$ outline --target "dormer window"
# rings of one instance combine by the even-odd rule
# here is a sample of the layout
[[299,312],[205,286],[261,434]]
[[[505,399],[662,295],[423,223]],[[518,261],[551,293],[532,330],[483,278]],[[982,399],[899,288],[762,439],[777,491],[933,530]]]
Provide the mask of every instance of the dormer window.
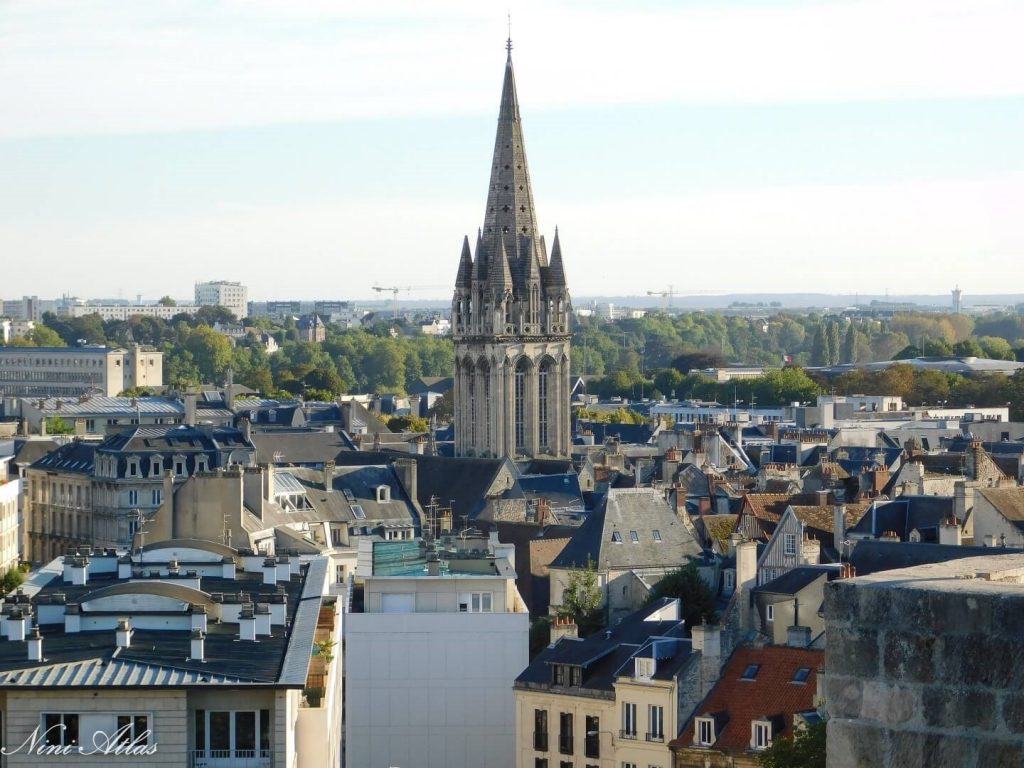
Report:
[[196,472],[204,472],[208,471],[208,458],[204,455],[199,455],[196,460],[197,466]]
[[186,461],[184,456],[175,456],[173,464],[174,466],[174,475],[180,477],[186,475]]
[[140,463],[138,459],[139,458],[131,457],[127,460],[127,464],[126,477],[140,477]]
[[713,745],[716,739],[715,726],[715,722],[713,718],[709,717],[695,717],[694,738],[694,743],[699,746],[709,747]]
[[163,465],[162,456],[153,456],[150,461],[150,477],[158,477],[162,474]]
[[772,722],[765,720],[752,721],[751,749],[762,751],[768,749],[772,743]]
[[381,485],[376,487],[376,501],[379,503],[387,503],[391,501],[391,488],[386,485]]
[[637,680],[649,681],[655,673],[655,659],[651,657],[641,657],[637,656],[634,660],[635,665],[634,676]]

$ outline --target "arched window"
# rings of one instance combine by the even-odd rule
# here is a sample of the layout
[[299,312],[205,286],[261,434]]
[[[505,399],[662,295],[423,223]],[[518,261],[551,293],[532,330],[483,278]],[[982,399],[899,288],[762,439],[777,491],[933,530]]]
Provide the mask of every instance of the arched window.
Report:
[[468,399],[468,421],[467,428],[468,446],[475,447],[476,443],[476,380],[474,366],[467,362],[465,369],[467,379]]
[[526,439],[526,380],[528,368],[528,361],[522,357],[517,364],[514,373],[514,424],[515,446],[518,452],[525,449]]
[[546,449],[548,445],[548,427],[549,421],[548,417],[549,403],[549,375],[551,367],[551,360],[545,359],[541,364],[538,370],[538,430],[539,444],[542,449]]
[[490,367],[486,360],[481,359],[477,366],[480,375],[481,383],[480,387],[481,401],[480,415],[481,423],[481,451],[489,450],[491,442],[491,421],[492,415],[490,383]]

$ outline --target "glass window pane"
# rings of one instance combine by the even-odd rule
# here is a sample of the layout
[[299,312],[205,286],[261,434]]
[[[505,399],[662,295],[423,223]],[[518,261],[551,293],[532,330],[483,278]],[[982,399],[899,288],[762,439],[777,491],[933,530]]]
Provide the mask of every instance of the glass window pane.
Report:
[[63,744],[67,746],[75,746],[79,744],[79,716],[76,714],[67,714],[63,715],[65,728]]
[[210,748],[213,750],[231,750],[231,734],[230,713],[222,711],[209,712],[209,736]]
[[206,751],[206,711],[201,709],[195,711],[195,749],[201,751]]
[[235,746],[236,750],[255,750],[256,746],[256,715],[255,711],[241,711],[235,713]]
[[61,727],[61,717],[57,714],[44,714],[43,719],[43,725],[45,733],[45,744],[49,746],[57,745],[61,745],[61,738],[63,729]]
[[119,715],[117,718],[117,726],[118,744],[126,744],[132,742],[131,721],[131,717],[127,715]]
[[137,744],[148,744],[149,741],[148,736],[148,717],[143,715],[134,717],[134,726],[133,737],[136,741]]
[[271,726],[270,713],[270,709],[262,709],[260,712],[260,749],[266,751],[270,751],[270,730]]

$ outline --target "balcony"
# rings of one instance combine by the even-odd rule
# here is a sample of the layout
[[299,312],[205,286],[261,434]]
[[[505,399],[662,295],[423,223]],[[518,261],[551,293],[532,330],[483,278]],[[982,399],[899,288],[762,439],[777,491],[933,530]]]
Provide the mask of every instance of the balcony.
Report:
[[559,753],[567,755],[573,755],[573,737],[570,735],[563,735],[565,734],[559,736]]
[[273,768],[273,753],[269,750],[219,750],[210,749],[192,751],[189,764],[190,768]]
[[660,743],[664,742],[665,738],[663,733],[646,733],[646,741],[651,742],[656,742]]
[[534,750],[544,752],[548,751],[548,734],[545,732],[534,732],[533,738]]

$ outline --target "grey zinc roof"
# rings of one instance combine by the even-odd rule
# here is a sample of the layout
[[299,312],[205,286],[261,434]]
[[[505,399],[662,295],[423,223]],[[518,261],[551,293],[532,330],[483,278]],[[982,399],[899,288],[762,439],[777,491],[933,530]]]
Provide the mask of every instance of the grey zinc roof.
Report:
[[[702,549],[665,500],[661,492],[650,488],[633,489],[612,489],[597,506],[552,564],[556,568],[586,567],[588,562],[594,562],[600,570],[646,567],[669,567],[683,564],[690,557],[700,556]],[[660,535],[661,541],[656,540],[655,531]],[[636,542],[631,536],[636,532]]]
[[79,661],[44,665],[0,673],[0,687],[125,687],[129,686],[152,687],[171,687],[226,684],[239,684],[243,682],[237,678],[226,675],[212,673],[199,669],[190,669],[142,663],[116,658],[103,659],[92,658]]
[[45,415],[80,416],[100,416],[138,412],[145,415],[159,415],[184,416],[184,406],[179,400],[163,397],[142,397],[136,398],[120,397],[91,396],[84,399],[53,397],[38,400],[34,398],[26,398],[27,402]]

